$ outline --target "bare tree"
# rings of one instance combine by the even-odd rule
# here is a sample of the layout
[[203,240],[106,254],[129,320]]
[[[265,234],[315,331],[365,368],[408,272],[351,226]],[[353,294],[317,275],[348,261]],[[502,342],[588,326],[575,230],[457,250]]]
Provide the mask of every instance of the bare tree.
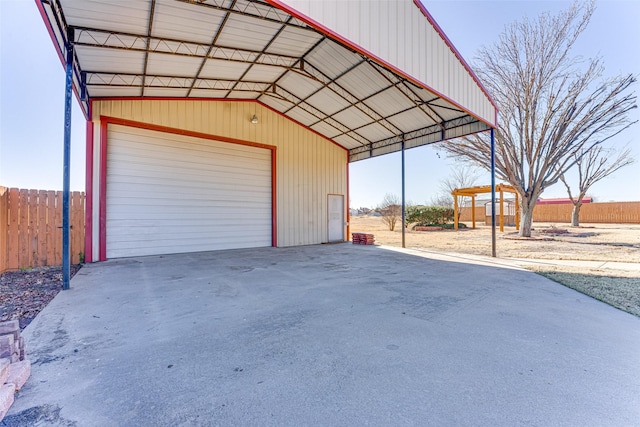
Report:
[[[437,198],[432,200],[439,202],[435,205],[453,208],[454,206],[454,196],[452,196],[452,192],[456,189],[472,187],[476,185],[480,176],[480,172],[473,166],[459,166],[452,170],[451,175],[440,182],[440,187],[441,193]],[[459,207],[457,214],[459,219],[462,209],[468,205],[470,199],[466,197],[459,197],[458,207]],[[447,204],[442,203],[446,200],[448,200]]]
[[358,215],[367,215],[371,214],[372,211],[373,210],[367,207],[361,207],[357,209]]
[[[480,50],[475,62],[478,75],[495,99],[500,111],[495,140],[496,154],[496,175],[515,187],[521,199],[521,217],[520,236],[531,236],[533,209],[538,198],[546,188],[556,183],[565,172],[574,166],[584,153],[615,136],[633,124],[629,117],[629,111],[635,107],[636,95],[629,89],[636,79],[630,74],[608,79],[602,79],[603,66],[599,57],[586,60],[571,56],[571,50],[578,37],[587,27],[595,7],[593,2],[575,2],[569,9],[554,16],[543,14],[535,20],[525,19],[508,26],[494,45]],[[448,153],[485,168],[490,164],[490,146],[487,133],[469,137],[443,147]]]
[[427,205],[431,206],[435,206],[449,208],[453,209],[453,199],[451,195],[450,194],[448,195],[444,193],[438,193],[437,195],[432,197]]
[[574,154],[576,167],[578,175],[578,180],[577,197],[573,198],[570,184],[563,174],[560,179],[566,187],[569,197],[573,203],[572,218],[572,226],[579,226],[579,217],[584,197],[592,185],[612,174],[623,167],[630,165],[635,161],[631,155],[631,151],[627,148],[619,152],[617,156],[613,155],[613,150],[600,146],[596,146],[585,153],[581,152]]
[[396,195],[391,193],[387,193],[378,208],[378,210],[381,214],[382,220],[388,226],[390,231],[394,231],[396,223],[400,220],[402,214],[402,210],[400,198]]

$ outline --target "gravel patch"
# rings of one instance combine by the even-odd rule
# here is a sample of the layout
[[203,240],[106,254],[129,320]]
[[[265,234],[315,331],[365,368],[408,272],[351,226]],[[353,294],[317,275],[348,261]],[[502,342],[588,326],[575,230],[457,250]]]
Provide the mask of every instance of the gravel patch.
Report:
[[[18,319],[21,329],[25,328],[37,315],[57,294],[62,288],[62,266],[42,267],[25,270],[3,272],[0,276],[0,321]],[[75,275],[82,265],[71,265],[71,278]]]

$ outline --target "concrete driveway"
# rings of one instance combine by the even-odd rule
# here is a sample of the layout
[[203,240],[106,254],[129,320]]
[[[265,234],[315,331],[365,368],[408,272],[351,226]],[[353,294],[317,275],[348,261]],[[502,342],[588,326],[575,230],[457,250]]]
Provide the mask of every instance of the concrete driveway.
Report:
[[24,332],[33,365],[32,374],[5,420],[5,425],[72,426],[266,426],[355,426],[362,425],[503,426],[534,425],[617,426],[638,425],[640,418],[640,319],[524,270],[451,258],[431,259],[406,252],[344,244],[277,249],[271,248],[124,259],[85,266],[71,282],[72,290],[60,293]]

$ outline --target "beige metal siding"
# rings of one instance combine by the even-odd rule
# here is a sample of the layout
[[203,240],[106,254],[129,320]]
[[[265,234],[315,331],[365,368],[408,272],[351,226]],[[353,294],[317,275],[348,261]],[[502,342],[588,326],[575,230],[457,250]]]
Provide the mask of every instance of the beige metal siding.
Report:
[[369,52],[401,70],[462,106],[473,114],[490,123],[495,122],[494,107],[462,63],[412,0],[383,0],[379,1],[361,0],[340,1],[336,0],[285,0],[284,3]]
[[[327,219],[327,194],[347,194],[346,172],[347,168],[347,152],[330,141],[300,126],[294,122],[254,102],[199,100],[94,100],[92,109],[93,119],[98,121],[101,115],[197,132],[229,138],[275,146],[276,150],[277,246],[288,246],[323,243],[328,240]],[[258,116],[259,122],[256,126],[250,122],[254,113]],[[94,180],[98,180],[97,171]],[[95,140],[100,140],[97,134]]]

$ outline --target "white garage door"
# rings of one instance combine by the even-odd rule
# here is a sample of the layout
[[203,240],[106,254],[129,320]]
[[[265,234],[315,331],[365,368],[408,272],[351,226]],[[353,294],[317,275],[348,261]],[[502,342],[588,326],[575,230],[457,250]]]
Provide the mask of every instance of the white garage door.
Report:
[[225,249],[271,246],[271,238],[271,150],[117,125],[108,125],[106,218],[107,258],[178,253]]

